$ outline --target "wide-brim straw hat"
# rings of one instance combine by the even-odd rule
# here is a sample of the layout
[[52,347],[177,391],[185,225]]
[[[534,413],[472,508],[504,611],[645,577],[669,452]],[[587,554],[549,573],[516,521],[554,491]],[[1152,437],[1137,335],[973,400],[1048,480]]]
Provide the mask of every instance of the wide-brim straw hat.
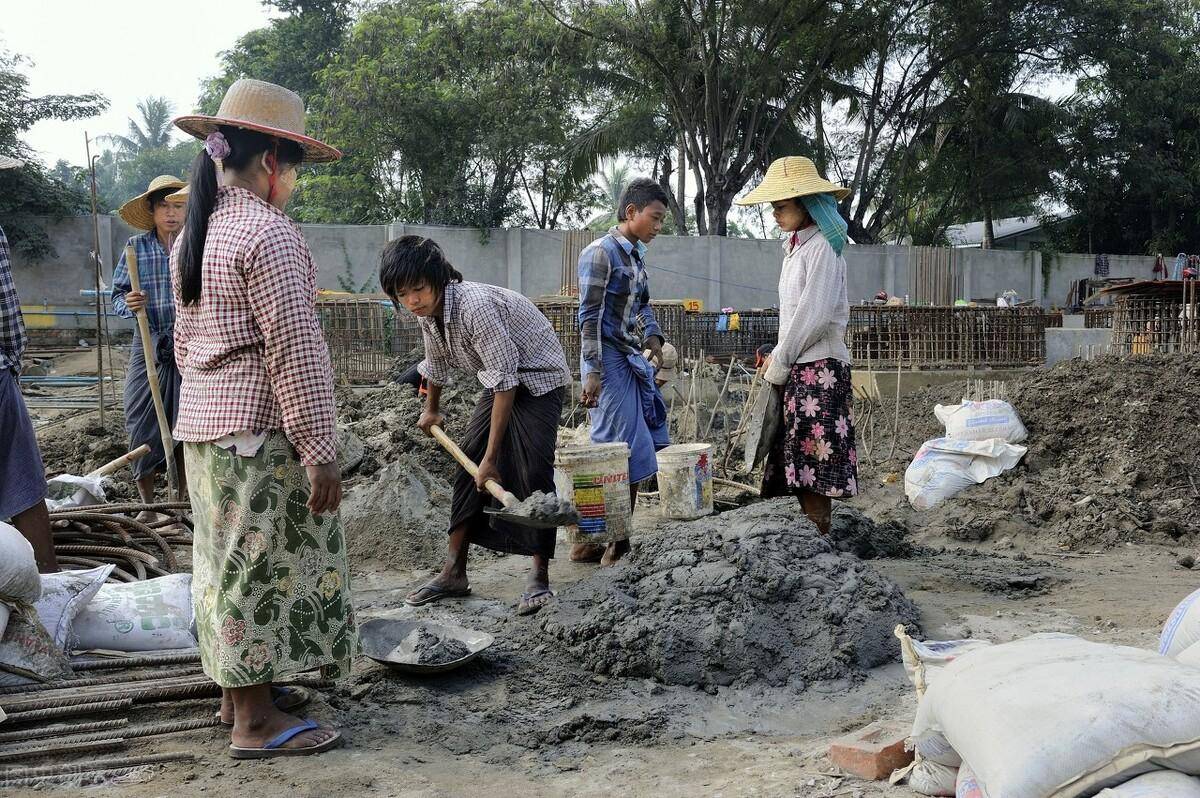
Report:
[[118,211],[118,215],[128,224],[132,227],[143,230],[149,230],[154,229],[154,214],[149,201],[150,195],[158,191],[169,189],[177,190],[186,187],[186,183],[178,178],[170,175],[160,175],[151,181],[146,191],[123,204]]
[[167,196],[166,199],[184,202],[186,202],[190,194],[190,185],[184,185],[184,187],[177,191]]
[[0,155],[0,170],[18,168],[24,165],[24,160],[2,155]]
[[799,156],[790,156],[778,159],[771,163],[762,182],[745,196],[734,201],[739,205],[750,205],[780,201],[791,198],[831,192],[839,201],[850,195],[850,189],[833,183],[821,176],[812,160]]
[[223,125],[253,130],[299,143],[304,151],[304,161],[314,163],[332,162],[341,158],[342,154],[338,149],[305,134],[305,111],[303,102],[298,94],[275,84],[247,78],[236,81],[226,92],[216,116],[186,115],[175,119],[174,124],[186,133],[202,140]]

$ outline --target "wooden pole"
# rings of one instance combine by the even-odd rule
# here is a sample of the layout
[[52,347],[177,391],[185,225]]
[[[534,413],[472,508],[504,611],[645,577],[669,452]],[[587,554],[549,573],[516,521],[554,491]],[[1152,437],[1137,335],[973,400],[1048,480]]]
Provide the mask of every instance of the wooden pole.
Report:
[[105,420],[105,385],[103,363],[103,351],[104,343],[102,334],[103,310],[101,294],[102,278],[102,270],[100,254],[96,178],[95,173],[95,163],[90,152],[90,140],[85,130],[85,151],[89,162],[91,203],[93,224],[93,245],[92,252],[94,271],[96,322],[97,373],[98,383],[98,421],[103,428]]
[[125,454],[107,463],[86,475],[90,477],[106,476],[139,459],[150,452],[150,448],[148,444],[143,444],[136,449]]
[[[174,447],[170,429],[162,399],[147,313],[144,308],[136,313],[145,362],[147,380],[150,388],[164,450],[167,479],[173,501],[182,500],[175,468]],[[135,247],[129,244],[126,248],[126,260],[133,291],[141,292]]]

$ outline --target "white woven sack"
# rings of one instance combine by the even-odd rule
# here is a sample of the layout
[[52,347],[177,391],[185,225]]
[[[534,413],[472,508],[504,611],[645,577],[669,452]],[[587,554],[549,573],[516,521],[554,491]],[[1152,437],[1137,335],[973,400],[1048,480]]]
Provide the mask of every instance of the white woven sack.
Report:
[[1027,438],[1027,431],[1014,407],[1007,402],[1000,400],[971,401],[965,399],[958,405],[935,405],[934,414],[945,427],[947,437],[955,440],[980,441],[999,438],[1009,443],[1020,443]]
[[919,707],[913,733],[939,730],[970,768],[981,789],[981,798],[1072,798],[1089,795],[1158,767],[1200,774],[1200,683],[1194,669],[1151,651],[1088,641],[1068,635],[1044,634],[967,653],[949,664],[927,691]]

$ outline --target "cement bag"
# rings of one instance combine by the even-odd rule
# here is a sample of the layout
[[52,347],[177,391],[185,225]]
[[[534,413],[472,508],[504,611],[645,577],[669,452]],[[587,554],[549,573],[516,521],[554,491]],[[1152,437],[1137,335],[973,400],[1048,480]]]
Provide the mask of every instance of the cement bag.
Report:
[[1160,636],[1159,654],[1175,657],[1194,644],[1200,641],[1200,590],[1196,590],[1180,602],[1173,611],[1166,622]]
[[112,583],[102,585],[88,604],[79,613],[74,620],[73,633],[75,647],[81,649],[103,649],[128,652],[149,651],[195,647],[198,643],[192,631],[193,613],[191,594],[191,574],[180,573],[149,580],[129,583]]
[[958,405],[936,405],[934,411],[936,417],[944,425],[947,437],[954,440],[983,441],[997,438],[1009,443],[1019,443],[1027,439],[1027,431],[1015,409],[1011,404],[1000,400],[971,401],[965,399]]
[[3,635],[0,639],[0,687],[10,686],[70,678],[73,674],[65,654],[42,625],[36,612],[30,605],[22,603],[12,609]]
[[4,522],[0,522],[0,600],[20,601],[32,604],[40,598],[42,587],[32,547],[16,528]]
[[914,730],[939,729],[967,764],[981,791],[981,798],[1076,798],[1116,785],[1156,767],[1200,774],[1200,682],[1193,669],[1151,651],[1087,641],[1069,635],[1040,634],[1010,643],[974,650],[951,662],[928,689],[918,709]]
[[34,606],[42,624],[60,649],[67,650],[73,645],[73,625],[76,617],[97,593],[115,567],[111,564],[87,570],[62,572],[42,575],[42,597]]
[[1105,789],[1098,793],[1097,798],[1200,798],[1200,779],[1174,771],[1156,771],[1135,778],[1117,787]]
[[1178,662],[1193,667],[1200,667],[1200,643],[1195,643],[1177,654],[1174,658]]
[[956,787],[954,794],[955,798],[986,798],[985,794],[978,780],[969,766],[965,765],[958,770],[957,775]]
[[919,450],[905,473],[905,492],[912,506],[919,510],[930,509],[972,485],[981,483],[1014,467],[1026,453],[1026,447],[1007,443],[999,439],[984,441],[956,441],[945,437],[927,441]]
[[905,780],[910,789],[922,795],[946,798],[956,795],[956,788],[959,768],[948,767],[929,760],[924,759],[914,763]]

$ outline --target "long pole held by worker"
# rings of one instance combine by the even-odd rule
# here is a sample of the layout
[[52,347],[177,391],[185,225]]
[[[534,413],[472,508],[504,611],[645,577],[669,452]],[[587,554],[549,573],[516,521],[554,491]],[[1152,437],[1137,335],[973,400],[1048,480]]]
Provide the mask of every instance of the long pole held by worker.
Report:
[[[152,397],[164,450],[167,479],[173,501],[182,501],[175,464],[173,439],[162,399],[153,344],[146,310],[144,308],[136,312],[138,326],[146,367],[146,374]],[[135,247],[130,245],[126,247],[126,261],[129,273],[132,291],[141,292]]]

